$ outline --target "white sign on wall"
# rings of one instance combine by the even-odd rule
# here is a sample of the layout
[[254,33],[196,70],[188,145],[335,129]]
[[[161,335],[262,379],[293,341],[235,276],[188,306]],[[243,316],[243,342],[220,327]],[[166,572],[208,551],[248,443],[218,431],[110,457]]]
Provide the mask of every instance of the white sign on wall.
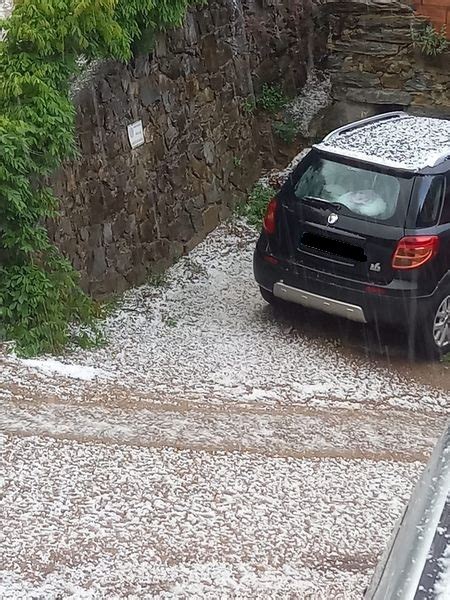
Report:
[[145,141],[144,136],[143,125],[141,120],[140,120],[128,126],[128,136],[130,144],[132,149],[136,148],[144,144]]

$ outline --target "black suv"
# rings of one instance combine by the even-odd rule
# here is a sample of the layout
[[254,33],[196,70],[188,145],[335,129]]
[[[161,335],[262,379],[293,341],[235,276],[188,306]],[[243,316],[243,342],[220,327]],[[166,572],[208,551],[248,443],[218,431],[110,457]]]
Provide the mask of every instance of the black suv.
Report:
[[277,195],[269,202],[254,257],[254,274],[265,300],[273,304],[281,299],[363,323],[386,323],[405,328],[418,351],[425,351],[428,356],[438,357],[450,350],[450,121],[414,116],[396,112],[376,116],[338,129],[313,148],[291,173]]

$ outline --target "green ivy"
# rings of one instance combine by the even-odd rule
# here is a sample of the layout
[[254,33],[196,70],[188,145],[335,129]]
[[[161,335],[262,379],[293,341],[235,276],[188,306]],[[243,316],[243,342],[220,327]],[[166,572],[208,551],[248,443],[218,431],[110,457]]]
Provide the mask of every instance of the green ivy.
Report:
[[70,98],[70,82],[78,72],[78,58],[90,60],[109,57],[128,62],[134,49],[147,48],[156,33],[181,25],[189,6],[199,0],[19,0],[10,18],[0,22],[7,35],[0,44],[0,339],[15,339],[19,353],[28,355],[59,350],[70,341],[70,323],[92,323],[98,313],[97,306],[80,290],[78,274],[49,241],[45,221],[57,213],[58,201],[45,182],[63,161],[77,157],[74,124],[75,110]]

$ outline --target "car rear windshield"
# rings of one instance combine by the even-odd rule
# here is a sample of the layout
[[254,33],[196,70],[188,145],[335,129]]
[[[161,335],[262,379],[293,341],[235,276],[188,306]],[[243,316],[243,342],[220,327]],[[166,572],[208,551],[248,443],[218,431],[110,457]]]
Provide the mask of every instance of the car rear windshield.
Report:
[[356,218],[388,224],[404,225],[411,189],[411,180],[390,172],[383,171],[366,166],[355,165],[326,158],[313,151],[292,176],[295,197],[302,201],[321,201],[332,204],[333,209],[341,210],[347,214]]

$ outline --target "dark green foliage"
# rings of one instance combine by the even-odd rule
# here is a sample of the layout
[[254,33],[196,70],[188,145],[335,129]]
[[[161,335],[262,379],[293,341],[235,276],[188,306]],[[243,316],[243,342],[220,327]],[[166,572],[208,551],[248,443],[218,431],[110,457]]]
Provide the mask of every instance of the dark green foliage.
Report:
[[[77,71],[77,58],[92,59],[110,57],[125,61],[131,58],[133,50],[149,51],[156,32],[181,24],[191,0],[22,0],[17,2],[11,17],[1,24],[7,34],[0,48],[0,339],[16,339],[18,351],[24,354],[58,351],[71,339],[69,325],[74,322],[89,324],[99,315],[96,306],[79,288],[77,275],[69,264],[50,243],[45,227],[45,220],[55,214],[59,203],[44,181],[65,160],[75,157],[77,152],[74,140],[74,108],[69,96],[69,83]],[[90,337],[84,334],[77,337],[83,345],[90,344]]]
[[272,188],[258,182],[251,191],[247,202],[238,205],[235,211],[237,215],[245,218],[249,223],[255,227],[261,227],[267,206],[270,200],[276,195],[276,191]]
[[273,123],[273,129],[275,133],[279,136],[281,140],[287,144],[292,144],[295,140],[298,134],[298,128],[295,122],[291,120],[287,121]]
[[[22,354],[30,355],[60,349],[71,339],[66,325],[68,321],[91,324],[97,313],[95,305],[79,290],[77,277],[69,263],[55,253],[54,260],[47,260],[45,265],[22,264],[0,267],[0,315],[1,321],[0,336],[7,339],[12,338],[16,340],[19,349]],[[81,340],[86,336],[74,336]]]
[[140,35],[140,38],[133,42],[132,49],[133,55],[143,55],[150,54],[154,49],[156,38],[155,31],[150,27],[143,29]]
[[447,39],[446,34],[446,28],[444,25],[438,32],[433,25],[429,24],[425,28],[418,30],[412,30],[412,39],[415,46],[426,56],[436,56],[442,54],[450,47],[450,43]]
[[246,98],[243,102],[242,106],[244,113],[248,114],[249,115],[253,115],[256,109],[256,103],[254,99],[252,98]]
[[284,108],[285,108],[289,101],[288,97],[285,95],[281,87],[277,85],[264,84],[261,89],[261,91],[257,98],[257,107],[270,113],[275,114],[279,112]]

